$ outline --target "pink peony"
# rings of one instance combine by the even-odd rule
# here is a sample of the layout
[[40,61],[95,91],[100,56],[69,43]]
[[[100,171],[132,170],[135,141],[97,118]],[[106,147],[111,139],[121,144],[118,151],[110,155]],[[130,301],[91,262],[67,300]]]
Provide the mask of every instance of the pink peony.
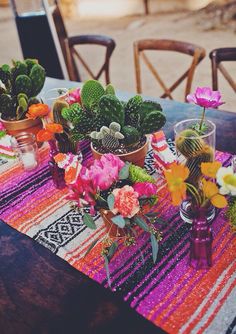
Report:
[[207,87],[198,87],[195,92],[194,94],[189,94],[187,97],[187,101],[195,104],[205,108],[216,108],[221,105],[225,103],[221,101],[221,95],[219,91],[212,91],[211,88]]
[[112,193],[113,194],[115,199],[114,203],[114,207],[111,211],[115,214],[119,214],[118,213],[124,217],[130,218],[137,214],[140,210],[139,202],[138,200],[139,194],[135,191],[133,187],[127,185],[121,188],[115,189],[114,189]]
[[124,165],[124,162],[122,161],[116,156],[112,154],[104,154],[100,160],[95,160],[93,165],[90,167],[89,172],[89,176],[91,179],[95,188],[99,188],[99,190],[105,190],[109,189],[111,185],[119,179],[119,172]]
[[95,211],[94,207],[96,203],[95,199],[96,191],[90,178],[89,179],[88,171],[89,170],[84,167],[82,167],[78,176],[75,182],[75,183],[69,185],[70,192],[66,199],[68,199],[76,201],[79,208],[80,207],[81,208],[85,206],[90,206],[90,212],[91,214],[95,213]]
[[157,194],[157,185],[156,185],[152,183],[146,182],[140,183],[142,182],[137,182],[139,183],[134,184],[133,188],[139,195],[139,197],[144,196],[149,197],[153,196]]
[[78,103],[80,104],[81,103],[80,88],[76,88],[78,89],[75,89],[69,92],[69,93],[66,99],[66,102],[71,105],[71,104]]

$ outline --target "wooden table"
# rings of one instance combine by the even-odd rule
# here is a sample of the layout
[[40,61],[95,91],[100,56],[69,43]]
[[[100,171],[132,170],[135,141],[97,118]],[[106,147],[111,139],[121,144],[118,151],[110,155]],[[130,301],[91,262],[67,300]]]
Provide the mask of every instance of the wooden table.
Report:
[[[226,151],[230,153],[236,153],[236,113],[221,110],[213,109],[208,109],[206,112],[206,117],[215,123],[217,131],[216,132],[216,148],[221,151]],[[174,137],[173,126],[178,122],[185,119],[200,118],[202,109],[192,104],[178,102],[165,99],[149,97],[145,97],[143,98],[156,101],[160,103],[166,116],[167,121],[163,129],[167,137],[172,138]],[[63,80],[47,78],[44,89],[47,90],[53,88],[60,88],[64,87],[67,88],[71,88],[80,86],[80,84]],[[117,94],[120,99],[126,100],[136,94],[132,93],[118,92]]]
[[[55,333],[82,334],[117,333],[142,334],[163,333],[165,332],[140,316],[126,304],[122,300],[118,292],[112,293],[99,285],[42,246],[26,236],[18,232],[0,221],[0,334]],[[217,148],[236,154],[236,114],[217,110],[208,110],[207,117],[215,122],[218,128],[217,137]],[[198,108],[192,105],[165,100],[156,99],[162,105],[167,118],[167,122],[164,129],[167,136],[173,136],[173,125],[180,120],[197,116],[199,112]],[[77,83],[52,79],[47,79],[45,89],[68,87],[66,88],[78,87]],[[124,100],[134,94],[118,93]]]

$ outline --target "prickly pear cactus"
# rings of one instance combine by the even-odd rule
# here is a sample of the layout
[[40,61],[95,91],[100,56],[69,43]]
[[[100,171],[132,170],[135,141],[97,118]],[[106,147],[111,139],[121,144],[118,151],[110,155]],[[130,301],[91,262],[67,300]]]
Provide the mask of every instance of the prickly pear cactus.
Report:
[[93,118],[89,115],[87,115],[84,111],[80,116],[76,118],[76,123],[75,128],[79,134],[80,132],[81,134],[86,135],[90,133],[94,130],[95,125],[94,124],[94,118]]
[[32,82],[30,78],[26,75],[18,75],[15,81],[15,92],[16,94],[23,93],[27,95],[27,96],[31,96],[32,90]]
[[17,96],[17,100],[18,104],[16,112],[17,120],[21,119],[25,115],[28,109],[28,99],[27,95],[23,93],[19,93]]
[[39,94],[43,87],[45,80],[46,73],[44,68],[40,65],[39,64],[35,64],[31,69],[29,76],[30,80],[31,78],[32,85],[31,96],[35,96]]
[[137,144],[135,143],[139,142],[141,136],[139,132],[136,128],[129,125],[122,127],[122,133],[124,136],[125,137],[124,140],[125,145],[129,146],[132,145]]
[[29,106],[33,104],[37,104],[42,102],[41,101],[40,99],[35,97],[30,97],[32,98],[29,98],[28,104]]
[[13,61],[13,64],[14,66],[11,71],[13,79],[14,80],[18,77],[16,76],[23,75],[28,75],[28,69],[26,64],[24,63],[26,62],[18,61]]
[[140,109],[142,105],[143,101],[142,97],[138,95],[137,95],[133,97],[127,102],[127,103],[125,107],[125,124],[133,126],[138,129],[140,126]]
[[82,104],[85,109],[91,110],[97,106],[101,97],[105,94],[105,91],[103,87],[98,81],[94,80],[89,80],[85,82],[81,90],[81,100]]
[[162,112],[158,111],[153,111],[148,113],[147,114],[141,124],[141,130],[143,135],[147,134],[151,134],[158,131],[165,125],[166,119],[165,115]]
[[0,111],[3,118],[5,118],[7,115],[10,118],[14,118],[15,114],[14,105],[14,101],[10,95],[6,94],[1,94],[0,97]]
[[107,95],[108,94],[112,95],[116,95],[115,92],[115,91],[114,87],[110,84],[108,84],[105,89],[105,94]]
[[82,107],[77,103],[75,103],[69,106],[70,107],[63,108],[61,113],[63,118],[68,121],[73,122],[75,118],[80,116],[82,112]]
[[185,129],[187,130],[183,130],[176,138],[176,142],[175,140],[177,150],[185,157],[188,158],[195,156],[197,153],[202,151],[204,145],[204,141],[200,138],[198,133],[194,130],[190,129]]
[[144,100],[139,110],[140,115],[140,119],[141,125],[144,119],[147,115],[149,113],[153,111],[162,111],[162,108],[160,104],[154,101]]
[[125,115],[122,104],[121,103],[117,97],[113,95],[105,95],[100,99],[99,104],[100,113],[106,122],[109,124],[113,122],[119,123],[122,127],[124,125]]
[[29,58],[24,61],[27,67],[27,74],[29,75],[33,66],[36,64],[38,64],[38,60],[36,59],[31,59]]

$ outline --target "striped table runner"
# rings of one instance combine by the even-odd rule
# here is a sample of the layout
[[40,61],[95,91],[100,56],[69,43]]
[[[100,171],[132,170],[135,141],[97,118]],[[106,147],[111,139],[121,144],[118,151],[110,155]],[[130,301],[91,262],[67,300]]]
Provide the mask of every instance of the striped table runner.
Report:
[[[236,241],[225,218],[225,210],[217,211],[217,216],[213,223],[214,242],[213,247],[213,267],[209,270],[196,271],[188,266],[189,252],[189,225],[181,221],[177,209],[170,204],[169,196],[164,188],[160,193],[158,209],[164,219],[168,221],[168,227],[160,227],[163,235],[158,256],[157,263],[153,266],[150,241],[148,236],[145,232],[138,230],[139,235],[136,245],[127,248],[121,244],[118,251],[110,263],[111,281],[114,292],[122,295],[124,300],[139,313],[169,333],[208,333],[212,334],[235,333],[236,327],[236,263],[235,259]],[[106,287],[108,287],[103,260],[99,253],[101,249],[99,245],[84,259],[83,256],[93,240],[106,234],[100,214],[94,217],[98,229],[91,231],[82,224],[81,215],[73,211],[66,199],[67,190],[55,190],[47,164],[48,154],[47,147],[40,150],[41,163],[38,169],[32,172],[23,172],[17,163],[0,161],[0,217],[10,225],[20,231],[28,235],[79,270]],[[230,154],[217,152],[217,159],[227,165],[230,160]],[[150,173],[154,173],[152,155],[150,151],[146,160],[146,166]]]

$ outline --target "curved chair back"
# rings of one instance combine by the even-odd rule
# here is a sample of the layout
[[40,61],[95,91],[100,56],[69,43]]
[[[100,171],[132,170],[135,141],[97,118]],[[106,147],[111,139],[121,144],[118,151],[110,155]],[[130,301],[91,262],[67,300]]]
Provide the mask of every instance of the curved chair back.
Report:
[[[164,94],[160,96],[163,98],[169,97],[167,98],[173,99],[172,93],[186,78],[186,83],[184,95],[185,101],[187,96],[190,92],[192,83],[196,67],[202,60],[206,54],[205,49],[197,45],[185,42],[172,40],[156,39],[146,39],[142,40],[134,41],[134,56],[136,79],[136,87],[138,93],[142,93],[141,78],[141,74],[140,57],[146,65],[160,85],[164,91]],[[154,66],[149,59],[145,52],[149,50],[162,51],[169,51],[181,53],[192,57],[192,61],[190,67],[168,88]]]

